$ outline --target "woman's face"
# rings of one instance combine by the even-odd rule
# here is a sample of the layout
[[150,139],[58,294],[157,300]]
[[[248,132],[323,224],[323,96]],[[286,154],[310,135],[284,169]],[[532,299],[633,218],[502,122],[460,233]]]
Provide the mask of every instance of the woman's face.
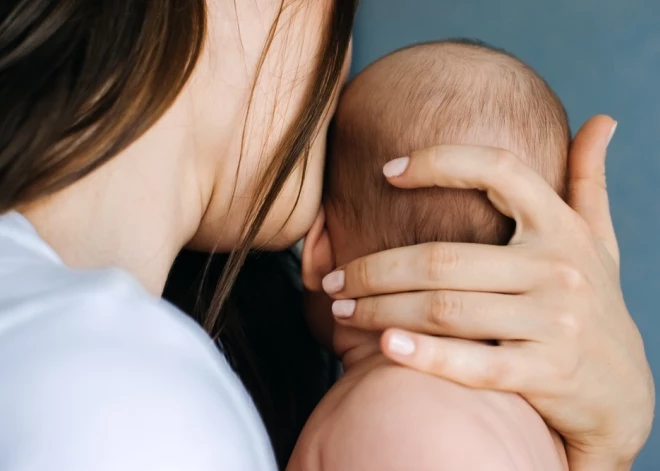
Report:
[[[314,76],[324,33],[329,22],[333,0],[252,0],[248,2],[237,2],[226,0],[208,0],[209,32],[204,52],[189,85],[190,106],[195,118],[195,155],[200,161],[200,171],[215,176],[209,188],[201,189],[212,195],[199,230],[190,245],[200,249],[231,250],[236,243],[263,173],[275,155],[277,145],[302,110]],[[312,144],[300,199],[296,205],[303,172],[302,164],[293,172],[271,210],[256,241],[258,245],[272,249],[288,247],[301,238],[311,225],[320,205],[326,138],[329,123],[336,106],[337,96],[336,92]],[[344,66],[341,83],[346,79],[350,54]],[[267,48],[259,75],[257,68]],[[277,20],[277,25],[271,35],[271,29]]]

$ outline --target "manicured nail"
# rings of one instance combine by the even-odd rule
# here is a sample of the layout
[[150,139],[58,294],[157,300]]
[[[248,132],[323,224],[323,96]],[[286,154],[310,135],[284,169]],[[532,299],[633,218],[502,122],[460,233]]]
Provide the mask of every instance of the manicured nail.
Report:
[[409,164],[409,157],[402,157],[393,160],[387,163],[383,168],[383,172],[386,177],[390,178],[399,176],[403,174],[407,168]]
[[338,300],[333,303],[332,308],[333,315],[338,318],[349,318],[354,314],[356,306],[356,300]]
[[345,276],[344,271],[337,271],[331,273],[324,277],[322,281],[322,286],[324,290],[327,294],[334,294],[340,291],[344,288]]
[[610,135],[608,139],[608,146],[611,141],[616,131],[618,124],[618,122],[615,122],[611,130]]
[[415,350],[415,345],[412,339],[408,336],[404,334],[400,333],[394,333],[390,335],[388,344],[388,348],[391,353],[402,356],[407,356],[412,354]]

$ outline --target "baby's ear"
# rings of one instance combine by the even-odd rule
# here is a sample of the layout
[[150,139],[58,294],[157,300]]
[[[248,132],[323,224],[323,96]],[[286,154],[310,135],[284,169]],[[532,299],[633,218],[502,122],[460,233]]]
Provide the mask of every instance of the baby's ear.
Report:
[[321,208],[312,226],[304,240],[302,254],[302,280],[306,289],[310,291],[322,291],[322,287],[321,282],[324,276],[331,272],[334,268],[334,258],[328,232],[325,226],[325,211]]

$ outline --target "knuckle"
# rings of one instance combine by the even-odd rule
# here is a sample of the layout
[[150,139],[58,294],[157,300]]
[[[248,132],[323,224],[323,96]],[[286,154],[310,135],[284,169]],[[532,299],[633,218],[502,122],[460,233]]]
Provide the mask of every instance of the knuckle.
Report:
[[507,175],[513,173],[519,163],[519,159],[513,154],[507,150],[498,148],[495,151],[493,159],[493,166],[496,173],[500,175]]
[[498,389],[503,385],[511,384],[511,375],[512,371],[510,363],[502,357],[494,357],[491,362],[488,363],[481,372],[481,378],[480,382],[482,387],[489,389]]
[[378,318],[379,304],[378,297],[361,300],[363,302],[358,302],[355,316],[357,321],[360,325],[367,326],[374,326]]
[[374,288],[376,284],[374,278],[373,272],[370,268],[369,264],[366,259],[362,259],[357,262],[356,268],[357,272],[359,281],[361,283],[365,290],[371,292]]
[[562,288],[574,291],[582,289],[586,286],[587,282],[586,278],[583,272],[570,263],[564,262],[555,263],[554,271],[556,280]]
[[415,351],[412,355],[411,364],[415,369],[434,375],[442,377],[449,375],[451,376],[456,373],[455,360],[447,356],[444,350],[436,345],[435,341],[418,341],[416,347]]
[[422,367],[427,371],[437,375],[441,375],[449,370],[450,370],[448,361],[446,357],[440,354],[436,351],[432,349],[427,349],[424,355],[421,355],[421,362],[426,366]]
[[413,152],[411,155],[414,158],[423,158],[428,159],[429,166],[431,171],[435,173],[439,174],[443,173],[443,157],[442,146],[434,147],[420,151]]
[[451,321],[459,315],[462,309],[460,297],[448,293],[444,291],[432,291],[429,296],[429,305],[428,310],[429,318],[429,322],[436,327],[441,327],[451,323]]
[[428,279],[433,282],[439,282],[446,277],[447,272],[454,270],[458,265],[459,261],[459,257],[456,250],[444,244],[434,243],[429,245],[428,255],[425,261],[426,267],[426,271]]
[[582,319],[573,311],[560,312],[556,317],[556,324],[559,330],[564,337],[575,338],[579,337],[582,333],[584,331]]

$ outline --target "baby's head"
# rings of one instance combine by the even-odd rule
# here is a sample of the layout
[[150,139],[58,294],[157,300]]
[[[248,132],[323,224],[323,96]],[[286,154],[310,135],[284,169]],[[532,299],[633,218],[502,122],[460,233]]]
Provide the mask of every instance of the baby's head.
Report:
[[539,173],[563,197],[570,132],[566,113],[560,101],[543,79],[513,56],[480,43],[462,40],[453,40],[418,45],[395,52],[375,62],[350,82],[341,98],[330,136],[324,199],[328,229],[336,263],[341,264],[367,254],[396,247],[434,241],[506,244],[514,232],[514,223],[496,211],[481,192],[470,190],[441,189],[401,190],[389,185],[382,174],[382,165],[394,158],[408,155],[411,151],[439,144],[469,144],[499,147],[513,152]]

